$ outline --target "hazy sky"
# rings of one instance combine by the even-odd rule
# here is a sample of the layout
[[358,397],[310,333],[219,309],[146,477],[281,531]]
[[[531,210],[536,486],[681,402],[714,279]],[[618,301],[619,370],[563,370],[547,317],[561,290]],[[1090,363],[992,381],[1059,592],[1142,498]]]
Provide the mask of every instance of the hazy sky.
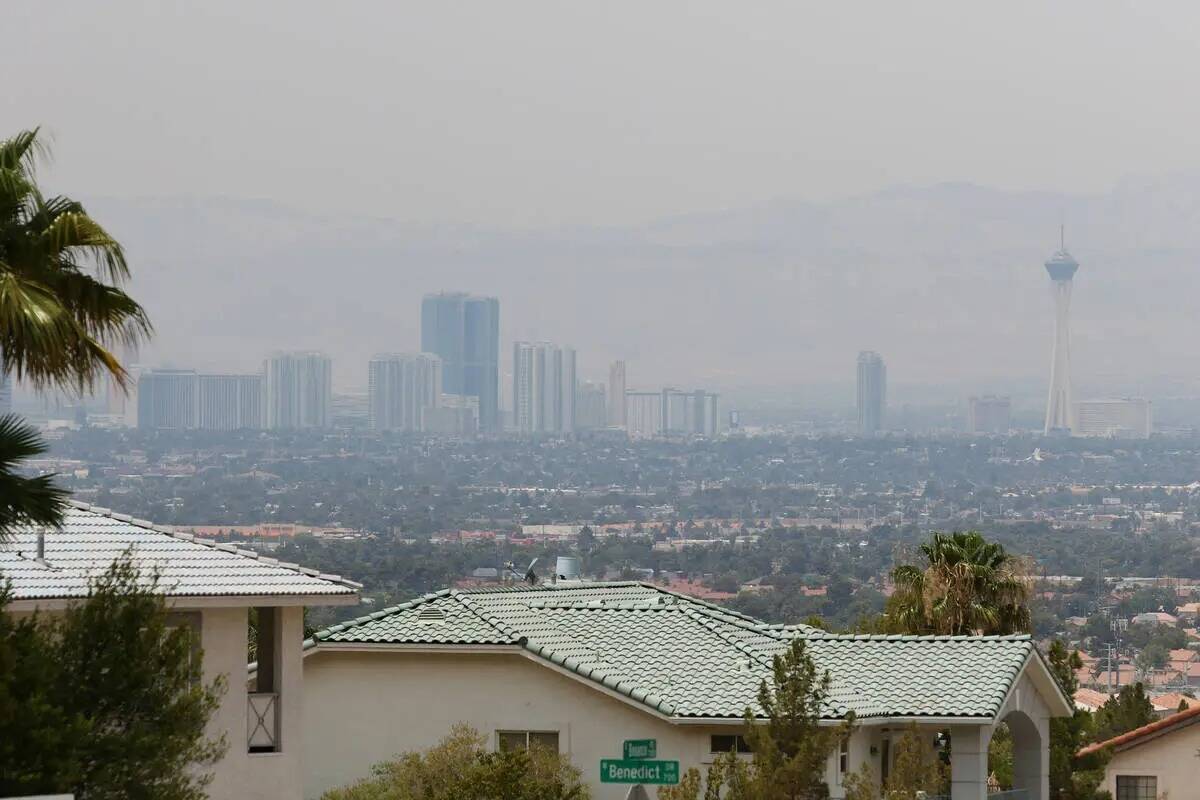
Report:
[[1193,2],[834,2],[373,2],[223,1],[187,2],[13,2],[5,3],[0,118],[7,130],[41,123],[56,139],[53,182],[80,196],[211,195],[269,198],[311,210],[337,210],[421,221],[530,226],[631,223],[682,212],[747,206],[783,195],[822,200],[898,184],[964,180],[1009,189],[1099,190],[1127,174],[1152,174],[1199,167],[1200,4]]

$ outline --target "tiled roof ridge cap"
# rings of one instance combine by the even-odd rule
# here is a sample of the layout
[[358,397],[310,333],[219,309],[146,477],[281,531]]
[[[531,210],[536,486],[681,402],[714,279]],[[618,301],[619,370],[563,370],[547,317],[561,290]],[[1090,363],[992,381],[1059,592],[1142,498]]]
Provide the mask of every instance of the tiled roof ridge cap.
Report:
[[681,592],[676,591],[651,583],[637,580],[637,584],[647,588],[651,588],[661,593],[685,600],[702,608],[747,622],[753,623],[757,626],[762,626],[762,621],[742,613]]
[[304,641],[305,648],[313,646],[333,635],[360,626],[433,601],[450,595],[451,590],[444,589],[436,592],[428,593],[417,598],[398,605],[389,607],[333,625],[315,632],[312,636]]
[[564,591],[599,588],[623,588],[642,584],[636,581],[614,581],[612,582],[576,582],[565,584],[544,583],[538,584],[516,583],[509,585],[465,587],[454,590],[460,594],[469,595],[500,594],[526,592],[549,591]]
[[742,653],[752,658],[761,665],[768,668],[773,667],[773,658],[729,636],[719,628],[718,621],[708,615],[692,610],[687,610],[686,613],[701,626]]
[[632,681],[609,674],[598,667],[588,666],[571,657],[558,654],[547,645],[538,644],[523,637],[520,641],[524,648],[538,657],[630,698],[670,716],[675,716],[675,706],[662,697],[637,685]]
[[255,551],[242,549],[228,543],[222,543],[198,537],[191,533],[177,532],[165,525],[156,525],[149,521],[135,518],[130,515],[115,512],[108,508],[96,506],[69,498],[67,504],[75,509],[106,517],[153,532],[213,549],[229,552],[287,570],[328,582],[342,585],[355,591],[363,589],[363,584],[338,575],[331,575],[290,562],[283,562],[275,558],[261,555]]
[[447,595],[460,603],[465,608],[489,626],[498,631],[512,642],[523,644],[527,641],[527,637],[507,622],[494,615],[489,613],[479,605],[480,604],[466,593],[451,589]]

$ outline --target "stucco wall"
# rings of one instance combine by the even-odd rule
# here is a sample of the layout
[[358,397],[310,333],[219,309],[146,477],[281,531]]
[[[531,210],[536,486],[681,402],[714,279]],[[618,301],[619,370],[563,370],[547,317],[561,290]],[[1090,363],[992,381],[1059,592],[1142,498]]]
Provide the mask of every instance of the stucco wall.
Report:
[[246,660],[248,608],[205,608],[200,616],[205,680],[209,681],[219,674],[224,675],[227,685],[221,705],[210,722],[211,735],[225,735],[228,746],[227,754],[213,770],[214,779],[209,788],[209,800],[299,800],[301,793],[300,739],[303,731],[302,668],[300,643],[303,637],[303,609],[299,606],[282,608],[282,641],[295,646],[284,647],[281,655],[280,700],[281,752],[252,754],[247,751],[247,705]]
[[[599,783],[600,759],[620,757],[623,739],[656,738],[659,760],[679,760],[681,770],[711,763],[709,734],[738,732],[732,727],[674,725],[516,654],[317,652],[305,659],[305,721],[304,796],[317,799],[324,790],[368,776],[370,765],[404,751],[424,749],[436,743],[457,722],[467,722],[495,742],[496,730],[558,730],[561,749],[581,771],[597,800],[621,800],[629,786]],[[836,798],[842,794],[833,774],[836,762],[831,758],[830,784]],[[865,755],[869,745],[865,735],[853,748]]]
[[1200,767],[1197,756],[1200,751],[1200,724],[1193,724],[1113,755],[1106,769],[1105,788],[1116,797],[1116,775],[1143,775],[1156,777],[1158,797],[1173,800],[1182,800],[1200,795],[1200,789],[1197,785],[1197,771]]

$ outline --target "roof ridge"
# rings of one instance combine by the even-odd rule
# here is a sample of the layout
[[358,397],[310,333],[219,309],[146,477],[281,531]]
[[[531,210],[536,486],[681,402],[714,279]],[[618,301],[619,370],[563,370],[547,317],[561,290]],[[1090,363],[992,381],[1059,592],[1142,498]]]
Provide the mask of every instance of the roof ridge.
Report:
[[643,581],[634,581],[635,584],[654,589],[660,593],[680,598],[709,610],[746,621],[751,621],[762,626],[762,621],[747,615],[690,595],[672,590],[655,584]]
[[119,513],[107,508],[95,506],[69,497],[67,504],[78,510],[109,518],[147,530],[206,547],[232,553],[283,569],[330,582],[340,584],[357,591],[363,589],[363,584],[338,575],[322,573],[318,570],[303,567],[293,562],[284,562],[272,557],[262,555],[255,551],[240,548],[235,545],[198,537],[194,534],[176,531],[169,526],[155,524],[151,521],[135,518],[130,515]]
[[476,601],[467,594],[451,588],[448,592],[448,596],[457,601],[461,605],[488,625],[498,631],[513,642],[523,644],[527,641],[527,637],[511,625],[495,616],[486,612]]

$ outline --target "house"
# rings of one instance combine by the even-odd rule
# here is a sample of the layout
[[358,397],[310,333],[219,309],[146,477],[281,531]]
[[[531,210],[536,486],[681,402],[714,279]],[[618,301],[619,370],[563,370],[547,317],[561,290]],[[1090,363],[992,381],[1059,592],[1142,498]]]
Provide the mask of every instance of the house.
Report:
[[1089,688],[1078,688],[1074,695],[1074,704],[1076,708],[1090,712],[1094,712],[1106,703],[1111,697],[1109,694]]
[[[208,795],[213,800],[299,800],[302,796],[300,757],[302,753],[302,650],[304,605],[357,605],[359,584],[238,549],[234,545],[213,543],[100,508],[79,504],[69,508],[61,529],[42,532],[30,529],[17,532],[12,541],[0,546],[0,575],[12,585],[11,613],[55,613],[87,596],[90,583],[126,552],[141,571],[159,570],[161,587],[177,625],[190,627],[203,651],[203,672],[206,683],[224,674],[228,687],[210,722],[210,735],[227,737],[228,751],[215,767]],[[258,610],[258,655],[263,668],[247,682],[248,611]]]
[[1161,611],[1155,612],[1146,612],[1135,615],[1131,619],[1131,624],[1139,625],[1158,625],[1177,626],[1178,622],[1178,618],[1168,613]]
[[1157,716],[1165,717],[1175,713],[1180,710],[1200,707],[1200,700],[1178,692],[1151,694],[1150,699]]
[[653,584],[563,582],[553,585],[444,590],[319,632],[308,644],[304,661],[305,795],[310,798],[369,774],[371,764],[435,744],[457,722],[473,725],[497,748],[535,742],[558,749],[573,761],[598,800],[623,798],[630,787],[602,780],[601,761],[621,757],[625,740],[653,739],[658,759],[703,769],[720,752],[744,747],[745,709],[756,709],[759,682],[770,679],[772,660],[799,638],[833,682],[822,712],[824,724],[837,725],[853,711],[857,725],[844,750],[831,755],[826,774],[833,798],[844,797],[844,777],[866,763],[878,779],[891,770],[895,738],[911,724],[930,737],[950,730],[954,800],[983,800],[987,793],[987,744],[999,723],[1007,723],[1015,742],[1017,784],[1031,800],[1048,800],[1049,719],[1074,711],[1029,637],[921,637],[830,634],[807,626],[774,626]]
[[1200,708],[1190,708],[1108,740],[1088,746],[1078,753],[1081,757],[1102,750],[1111,751],[1111,757],[1106,767],[1103,788],[1119,800],[1126,798],[1186,798],[1195,796],[1196,772],[1196,754],[1200,748]]

